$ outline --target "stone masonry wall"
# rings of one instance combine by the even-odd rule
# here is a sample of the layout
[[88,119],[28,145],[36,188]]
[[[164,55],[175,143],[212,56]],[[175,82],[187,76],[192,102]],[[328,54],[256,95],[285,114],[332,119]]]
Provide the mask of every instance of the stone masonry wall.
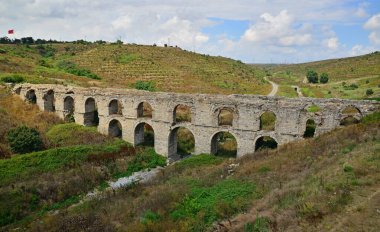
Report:
[[[14,86],[14,92],[25,100],[28,91],[34,90],[37,98],[37,104],[41,110],[45,110],[48,92],[54,91],[54,98],[55,112],[63,119],[67,113],[64,109],[64,99],[69,96],[74,99],[74,117],[76,123],[84,125],[85,103],[90,97],[95,100],[99,115],[98,131],[104,134],[108,134],[110,122],[115,119],[122,124],[122,138],[135,145],[135,139],[138,134],[137,126],[141,123],[148,123],[155,131],[155,148],[156,152],[165,156],[174,157],[176,152],[170,149],[173,145],[172,133],[179,127],[185,127],[193,133],[195,140],[195,154],[206,153],[211,153],[211,142],[214,135],[222,131],[230,132],[237,140],[237,157],[254,152],[257,139],[263,136],[270,136],[280,145],[292,141],[302,139],[307,119],[312,119],[317,123],[316,135],[329,131],[339,126],[342,119],[347,116],[342,113],[347,106],[353,106],[361,112],[354,116],[358,119],[380,108],[380,102],[332,99],[297,98],[291,99],[287,98],[250,95],[227,95],[187,94],[137,91],[139,90],[87,88],[57,85],[41,85],[23,84]],[[180,104],[190,107],[192,114],[192,122],[176,123],[173,117],[174,108]],[[266,111],[272,111],[276,116],[276,125],[274,131],[266,131],[260,130],[260,115]],[[231,109],[234,117],[232,126],[218,126],[218,112],[224,108]],[[138,105],[142,102],[148,102],[153,109],[153,118],[139,118],[137,112]],[[121,114],[109,115],[109,106],[111,101],[117,99],[122,107]],[[307,112],[306,107],[316,105],[322,109],[318,112],[314,113]]]

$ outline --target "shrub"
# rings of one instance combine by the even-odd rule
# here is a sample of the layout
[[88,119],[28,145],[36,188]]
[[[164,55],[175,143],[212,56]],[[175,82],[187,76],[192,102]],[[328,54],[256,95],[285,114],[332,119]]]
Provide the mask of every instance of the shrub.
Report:
[[155,87],[155,83],[151,81],[137,81],[135,84],[135,88],[139,90],[143,90],[150,91],[152,92],[156,90]]
[[372,89],[367,89],[366,91],[366,95],[372,95],[374,93]]
[[345,85],[344,88],[346,90],[354,90],[360,87],[356,84],[354,83],[348,86]]
[[15,74],[16,75],[6,76],[2,77],[1,80],[2,81],[8,83],[20,83],[24,81],[24,78],[22,76]]
[[79,76],[88,77],[88,78],[93,79],[100,80],[101,78],[97,76],[97,75],[86,69],[84,69],[78,68],[76,64],[70,61],[67,61],[63,60],[65,61],[60,61],[57,65],[58,68],[67,72],[68,73]]
[[26,153],[40,150],[42,147],[42,141],[39,133],[36,129],[27,127],[28,126],[20,126],[16,128],[9,131],[7,135],[7,139],[11,148],[12,152],[17,153],[23,154]]
[[320,83],[323,83],[324,84],[328,82],[329,81],[329,77],[327,73],[322,73],[320,76]]
[[313,70],[309,70],[307,73],[307,75],[306,75],[309,82],[310,83],[318,83],[318,73]]

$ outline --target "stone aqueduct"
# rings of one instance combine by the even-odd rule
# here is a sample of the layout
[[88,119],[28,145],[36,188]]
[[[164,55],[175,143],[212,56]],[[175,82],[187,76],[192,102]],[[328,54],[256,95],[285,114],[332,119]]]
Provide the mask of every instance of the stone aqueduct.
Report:
[[[184,127],[191,131],[195,139],[195,154],[216,152],[216,135],[220,132],[229,132],[234,136],[237,142],[237,157],[254,152],[256,141],[264,136],[272,137],[278,144],[282,144],[303,138],[307,120],[312,119],[316,122],[316,135],[329,131],[339,126],[342,119],[349,116],[343,112],[349,106],[357,108],[358,112],[350,116],[358,119],[380,108],[379,102],[332,99],[295,98],[291,99],[286,98],[249,95],[227,95],[187,94],[137,91],[139,90],[86,88],[56,85],[42,85],[22,84],[14,87],[14,93],[18,94],[21,98],[37,104],[41,110],[54,112],[64,119],[71,112],[76,123],[89,126],[93,124],[94,114],[98,114],[98,131],[113,136],[118,136],[135,145],[143,141],[144,123],[149,124],[154,130],[155,152],[174,159],[177,153],[176,133],[180,127]],[[276,117],[275,127],[273,131],[260,130],[260,117],[262,113],[270,110]],[[175,108],[179,105],[187,106],[191,111],[191,122],[176,122]],[[222,110],[228,110],[233,116],[232,125],[221,125],[219,116]],[[142,106],[148,102],[153,110],[151,117],[144,117]],[[309,112],[306,108],[313,105],[320,107],[320,112]]]

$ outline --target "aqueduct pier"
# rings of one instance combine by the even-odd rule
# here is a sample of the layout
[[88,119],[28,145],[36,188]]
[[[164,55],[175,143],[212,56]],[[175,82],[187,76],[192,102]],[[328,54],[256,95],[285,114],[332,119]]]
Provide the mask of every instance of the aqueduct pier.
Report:
[[[340,126],[343,119],[350,117],[358,121],[364,116],[380,109],[380,102],[334,99],[294,98],[273,97],[252,95],[227,95],[187,94],[156,92],[122,89],[85,88],[59,85],[43,85],[22,84],[14,86],[14,93],[19,95],[23,99],[38,105],[41,110],[54,112],[64,119],[72,118],[76,123],[87,126],[97,125],[98,131],[111,136],[118,136],[135,145],[141,143],[144,139],[144,125],[149,124],[154,130],[154,147],[156,152],[174,160],[177,153],[177,132],[180,127],[187,128],[193,134],[195,141],[195,154],[206,153],[215,153],[217,149],[217,134],[221,132],[228,132],[235,137],[237,144],[237,157],[254,152],[257,141],[265,136],[273,138],[278,144],[282,144],[303,138],[308,120],[313,120],[316,126],[315,135],[324,133]],[[275,116],[275,126],[270,130],[261,129],[261,117],[264,112],[272,112]],[[178,121],[176,115],[178,106],[188,107],[191,117],[184,121]],[[224,124],[222,116],[226,112],[231,115],[230,122]],[[345,113],[347,107],[356,108],[355,112]],[[151,108],[152,114],[145,114],[146,108]],[[319,110],[307,110],[311,107]]]

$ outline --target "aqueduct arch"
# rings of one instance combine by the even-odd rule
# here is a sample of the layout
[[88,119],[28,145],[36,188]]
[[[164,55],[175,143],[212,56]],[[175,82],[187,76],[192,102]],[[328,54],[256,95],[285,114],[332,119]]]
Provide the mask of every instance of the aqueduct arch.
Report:
[[116,99],[112,99],[114,100],[111,100],[108,106],[108,111],[109,115],[122,115],[122,105],[120,101]]
[[85,106],[84,121],[84,125],[87,126],[98,126],[99,122],[99,120],[97,106],[95,99],[91,97],[89,97],[85,102]]
[[116,119],[114,119],[110,121],[108,131],[108,135],[112,137],[115,137],[122,138],[122,127],[121,123]]
[[[146,123],[154,130],[154,145],[156,152],[165,156],[177,155],[176,128],[182,125],[189,129],[194,137],[196,154],[215,152],[215,134],[222,131],[231,133],[237,141],[236,157],[240,157],[255,151],[258,140],[267,141],[262,136],[271,136],[278,145],[304,138],[307,123],[308,119],[313,119],[316,125],[314,134],[319,135],[339,127],[343,118],[350,116],[358,120],[371,113],[380,110],[380,102],[364,100],[360,101],[355,100],[300,98],[291,99],[280,97],[273,97],[249,95],[236,95],[185,94],[173,93],[149,92],[123,89],[85,88],[57,85],[43,85],[19,84],[14,87],[15,93],[24,100],[36,103],[41,110],[46,110],[50,107],[43,102],[43,96],[51,96],[51,89],[54,93],[54,105],[56,114],[63,118],[68,114],[75,114],[76,123],[88,126],[97,126],[98,132],[120,136],[120,131],[115,129],[121,129],[123,139],[135,144],[142,143],[145,135]],[[191,120],[179,124],[173,123],[174,119],[173,111],[177,105],[188,105],[191,110]],[[261,130],[259,125],[260,117],[267,110],[275,113],[275,127],[270,130]],[[221,123],[221,109],[227,109],[226,114],[233,112],[232,123]],[[115,112],[116,101],[123,103],[123,114],[108,114]],[[354,106],[358,111],[348,112],[344,110],[350,106]],[[305,110],[306,106],[316,105],[319,109]]]
[[237,154],[238,144],[236,137],[236,136],[227,131],[219,131],[212,136],[211,141],[211,152],[209,153],[216,155],[232,157],[236,157]]
[[44,103],[44,110],[50,112],[55,112],[55,103],[54,92],[53,90],[49,90],[43,97]]
[[27,91],[25,97],[25,98],[29,103],[36,104],[37,102],[37,97],[34,89],[31,89]]
[[134,144],[135,146],[140,145],[150,146],[154,147],[155,137],[155,132],[152,126],[149,124],[145,122],[141,122],[137,124],[134,129]]
[[64,98],[64,120],[67,122],[75,122],[74,115],[75,109],[75,105],[73,97],[69,96],[68,96]]

